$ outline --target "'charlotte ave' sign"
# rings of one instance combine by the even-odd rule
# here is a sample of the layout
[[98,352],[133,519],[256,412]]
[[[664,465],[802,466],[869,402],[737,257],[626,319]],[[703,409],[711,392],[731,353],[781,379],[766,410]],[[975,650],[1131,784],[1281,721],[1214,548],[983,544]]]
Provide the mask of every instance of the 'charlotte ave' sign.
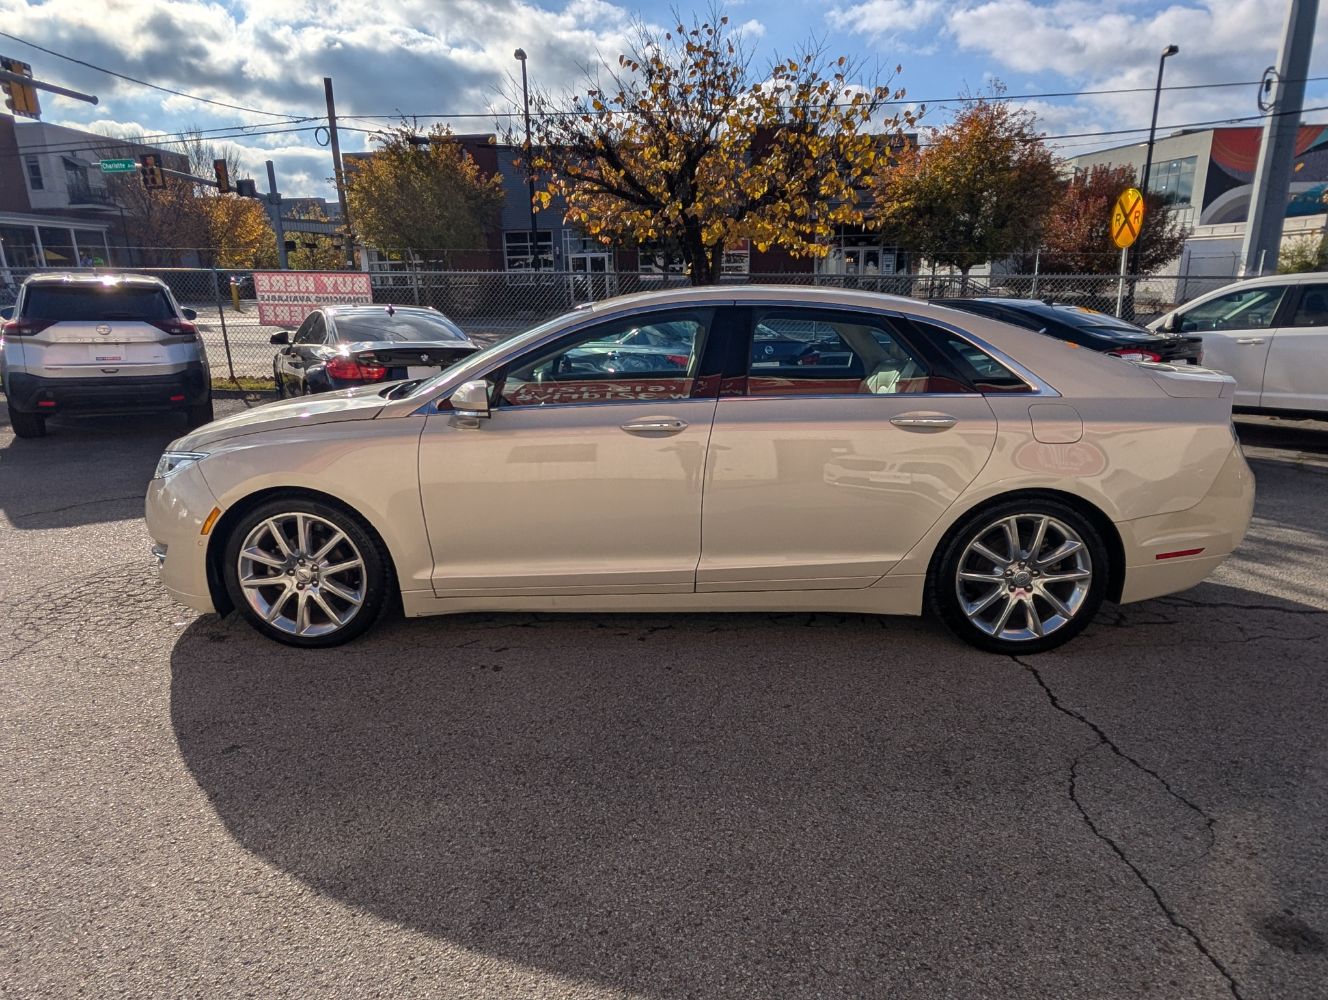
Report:
[[313,309],[323,305],[372,304],[372,288],[369,274],[362,272],[254,272],[254,281],[259,324],[286,327],[297,327]]

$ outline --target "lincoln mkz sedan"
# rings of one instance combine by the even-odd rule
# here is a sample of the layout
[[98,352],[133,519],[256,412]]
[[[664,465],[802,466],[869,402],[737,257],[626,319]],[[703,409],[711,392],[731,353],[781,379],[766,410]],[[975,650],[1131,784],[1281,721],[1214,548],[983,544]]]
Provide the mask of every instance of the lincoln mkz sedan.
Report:
[[[985,318],[906,299],[835,289],[744,287],[676,290],[617,299],[582,308],[460,361],[437,376],[278,402],[216,421],[174,442],[162,457],[147,497],[147,521],[162,582],[176,600],[201,611],[240,611],[260,633],[294,646],[331,646],[360,635],[399,600],[407,616],[476,611],[825,611],[915,615],[928,611],[977,648],[1006,653],[1048,650],[1084,629],[1105,599],[1128,604],[1181,590],[1201,582],[1239,544],[1249,521],[1255,487],[1230,424],[1234,381],[1205,369],[1123,361]],[[807,346],[766,354],[772,340]]]

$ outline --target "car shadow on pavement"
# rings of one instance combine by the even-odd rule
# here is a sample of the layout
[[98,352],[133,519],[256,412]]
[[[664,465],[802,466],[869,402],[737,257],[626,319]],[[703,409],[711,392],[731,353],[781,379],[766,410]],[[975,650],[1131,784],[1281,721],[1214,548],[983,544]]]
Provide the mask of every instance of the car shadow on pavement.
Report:
[[[319,652],[290,650],[264,641],[236,618],[201,617],[181,634],[172,655],[172,719],[182,758],[229,830],[244,848],[344,904],[493,957],[650,996],[976,995],[1067,996],[1075,992],[1077,964],[1048,959],[1073,939],[1109,957],[1120,995],[1141,995],[1184,968],[1198,977],[1212,974],[1202,956],[1157,949],[1158,912],[1065,797],[1070,764],[1101,747],[1092,729],[1057,709],[1021,664],[968,650],[927,622],[854,615],[513,615],[394,621],[348,647]],[[1248,694],[1256,651],[1247,634],[1219,626],[1229,603],[1267,598],[1207,584],[1177,601],[1119,610],[1141,624],[1109,619],[1038,664],[1068,669],[1089,699],[1120,694],[1119,674],[1102,663],[1131,664],[1135,684],[1166,675],[1167,696],[1147,703],[1170,714],[1173,733],[1190,725],[1172,643],[1194,646],[1193,667],[1215,677],[1217,703],[1205,703],[1200,746],[1222,756],[1210,737]],[[1151,785],[1136,810],[1166,826],[1161,846],[1191,864],[1204,824]],[[1115,789],[1110,756],[1080,783]],[[1263,691],[1269,711],[1290,707]]]
[[8,420],[0,412],[0,427],[8,439],[0,451],[0,514],[19,529],[62,528],[142,517],[144,496],[157,461],[166,445],[187,432],[180,413],[51,418],[47,437],[21,440],[8,434]]

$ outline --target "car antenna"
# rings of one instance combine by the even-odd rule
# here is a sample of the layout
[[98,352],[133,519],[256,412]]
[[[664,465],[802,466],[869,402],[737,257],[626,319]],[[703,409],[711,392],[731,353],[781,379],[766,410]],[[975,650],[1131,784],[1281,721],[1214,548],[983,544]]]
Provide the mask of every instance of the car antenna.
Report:
[[388,304],[385,310],[389,316],[393,316],[395,314],[395,310],[394,305]]

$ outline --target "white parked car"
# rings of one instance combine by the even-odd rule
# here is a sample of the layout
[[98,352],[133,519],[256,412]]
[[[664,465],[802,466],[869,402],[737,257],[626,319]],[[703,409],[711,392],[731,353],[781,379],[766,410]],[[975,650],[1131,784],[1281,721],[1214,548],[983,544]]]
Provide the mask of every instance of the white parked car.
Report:
[[[599,611],[817,610],[915,615],[927,608],[975,646],[998,652],[1036,652],[1062,643],[1086,626],[1104,599],[1130,603],[1181,590],[1202,581],[1240,543],[1252,510],[1254,482],[1231,429],[1232,379],[1200,368],[1135,364],[974,315],[900,298],[837,289],[749,286],[676,290],[606,301],[571,313],[459,362],[438,376],[278,402],[222,419],[173,443],[162,457],[147,497],[147,523],[163,584],[176,600],[203,611],[238,609],[262,634],[296,646],[329,646],[362,634],[399,595],[407,616],[492,610]],[[623,336],[649,329],[668,333],[666,347],[624,352]],[[764,353],[772,333],[805,346],[776,357]]]
[[1269,276],[1237,282],[1188,302],[1150,324],[1149,329],[1178,333],[1197,333],[1203,337],[1203,365],[1232,375],[1236,380],[1235,407],[1271,413],[1328,416],[1328,273],[1305,273]]

